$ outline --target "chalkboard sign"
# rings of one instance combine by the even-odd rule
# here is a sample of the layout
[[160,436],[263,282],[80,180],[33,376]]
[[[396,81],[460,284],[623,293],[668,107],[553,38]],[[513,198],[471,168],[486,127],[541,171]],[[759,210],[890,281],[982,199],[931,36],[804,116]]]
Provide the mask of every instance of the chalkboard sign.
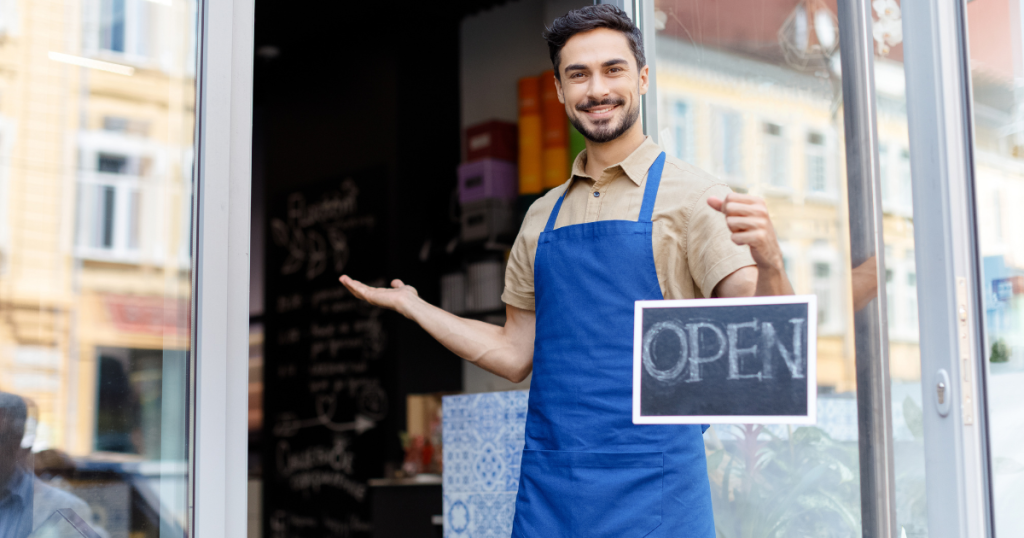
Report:
[[806,295],[731,299],[637,301],[635,307],[633,387],[633,423],[638,424],[815,424],[816,378],[816,296]]
[[386,444],[398,436],[386,435],[381,425],[389,416],[387,342],[383,311],[355,298],[337,280],[343,272],[372,285],[385,285],[382,245],[386,245],[386,170],[371,170],[315,183],[269,198],[265,328],[263,463],[265,537],[293,538],[335,536],[368,536],[371,528],[367,479],[382,475]]

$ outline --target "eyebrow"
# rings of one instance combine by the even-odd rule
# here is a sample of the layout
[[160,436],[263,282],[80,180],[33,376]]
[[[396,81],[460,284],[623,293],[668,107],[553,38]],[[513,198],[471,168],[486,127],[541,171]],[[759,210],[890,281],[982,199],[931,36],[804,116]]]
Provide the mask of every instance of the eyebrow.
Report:
[[[624,64],[628,65],[628,60],[621,58],[616,58],[604,62],[601,66],[604,67],[609,67],[615,65],[619,65]],[[578,70],[585,70],[589,68],[586,65],[582,64],[570,64],[563,69],[567,72]]]

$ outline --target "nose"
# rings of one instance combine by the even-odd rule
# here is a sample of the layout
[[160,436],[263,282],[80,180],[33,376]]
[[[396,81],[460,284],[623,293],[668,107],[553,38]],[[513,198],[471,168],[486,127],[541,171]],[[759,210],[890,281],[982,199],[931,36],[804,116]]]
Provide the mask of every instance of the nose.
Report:
[[599,75],[592,76],[589,83],[587,96],[589,99],[597,102],[601,101],[609,95],[609,91],[608,86],[602,75],[598,74]]

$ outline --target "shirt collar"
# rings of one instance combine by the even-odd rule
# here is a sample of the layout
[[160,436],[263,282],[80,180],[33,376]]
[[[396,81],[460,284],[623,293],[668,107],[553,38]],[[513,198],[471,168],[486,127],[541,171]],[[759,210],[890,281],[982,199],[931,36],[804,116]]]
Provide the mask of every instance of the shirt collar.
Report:
[[[637,186],[641,184],[649,169],[663,150],[647,135],[641,145],[622,161],[608,169],[620,168]],[[585,171],[587,149],[585,149],[579,153],[574,161],[572,169],[573,177],[580,177],[593,179]]]

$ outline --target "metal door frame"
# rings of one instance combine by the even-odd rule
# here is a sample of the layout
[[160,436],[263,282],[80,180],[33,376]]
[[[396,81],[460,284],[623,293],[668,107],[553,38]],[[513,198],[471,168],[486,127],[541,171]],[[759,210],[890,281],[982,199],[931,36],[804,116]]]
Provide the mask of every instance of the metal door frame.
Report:
[[[978,253],[974,187],[972,101],[965,0],[903,0],[904,53],[915,227],[915,241],[920,333],[927,336],[920,342],[929,536],[993,536],[986,430],[983,333],[984,310],[979,285],[981,276]],[[945,385],[943,398],[950,398],[948,410],[939,405],[939,383]]]
[[254,0],[200,0],[194,174],[197,192],[193,208],[193,305],[191,352],[191,405],[190,442],[191,460],[189,502],[190,536],[197,538],[245,538],[247,534],[248,385],[249,261]]

